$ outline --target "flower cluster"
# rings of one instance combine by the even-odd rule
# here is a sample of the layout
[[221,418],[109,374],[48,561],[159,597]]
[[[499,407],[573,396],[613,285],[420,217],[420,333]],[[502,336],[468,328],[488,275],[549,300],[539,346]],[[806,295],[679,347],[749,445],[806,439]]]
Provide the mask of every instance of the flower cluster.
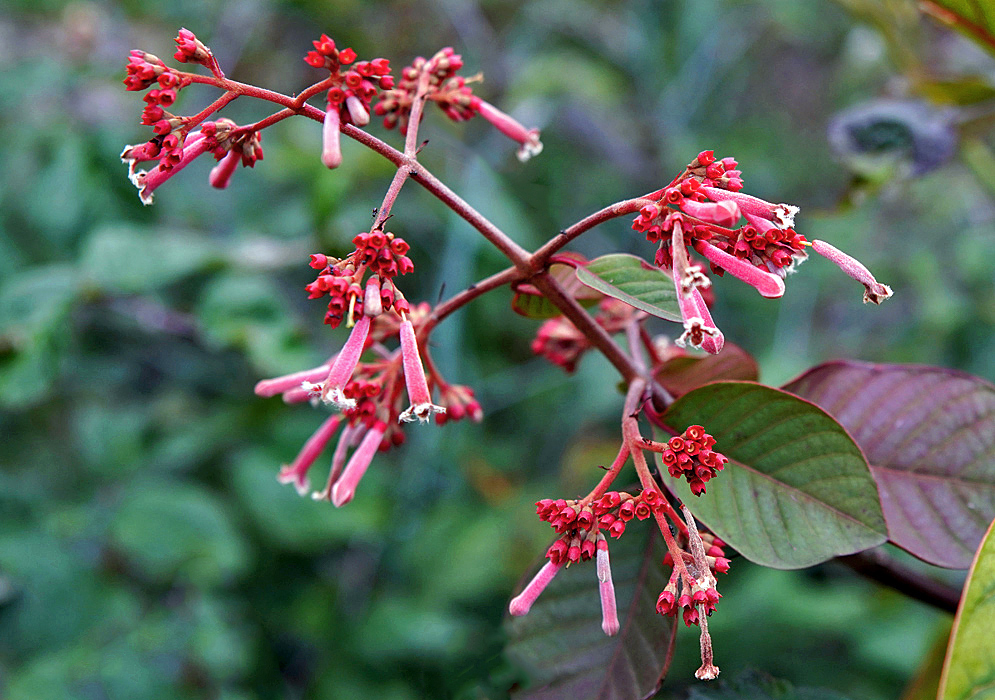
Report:
[[[352,319],[359,315],[374,317],[392,309],[401,314],[410,311],[408,303],[392,281],[395,276],[406,274],[414,270],[413,262],[406,254],[410,248],[407,242],[389,232],[374,231],[359,233],[353,240],[356,249],[342,260],[322,254],[311,255],[310,266],[319,271],[315,281],[305,286],[310,299],[317,299],[327,294],[330,298],[324,322],[335,329],[348,314]],[[364,288],[363,281],[369,272],[370,276]]]
[[684,323],[685,331],[678,342],[718,353],[725,340],[711,318],[700,291],[710,285],[709,279],[691,257],[692,249],[708,261],[712,272],[720,276],[727,272],[753,286],[765,297],[776,298],[784,294],[783,277],[806,259],[808,248],[832,260],[866,288],[865,302],[880,303],[891,295],[891,288],[877,282],[863,265],[829,245],[819,241],[809,242],[793,228],[798,208],[787,204],[774,204],[741,192],[744,180],[733,158],[716,159],[712,151],[702,151],[669,186],[650,196],[651,201],[643,207],[631,226],[658,245],[655,261],[657,265],[672,272]]
[[[236,138],[236,124],[230,120],[222,118],[216,121],[202,122],[200,129],[187,133],[181,130],[140,145],[126,147],[121,155],[122,161],[129,164],[129,177],[138,190],[141,201],[147,205],[152,203],[154,190],[183,169],[201,155],[211,152],[218,160],[226,159],[233,148]],[[258,159],[263,156],[257,138],[247,140],[252,144],[249,158]],[[137,163],[156,160],[158,164],[149,171],[136,169]],[[211,181],[225,187],[231,172],[221,181],[216,173],[212,172]],[[223,162],[219,167],[232,169],[238,163]],[[242,160],[243,156],[240,150],[238,160]]]
[[220,72],[217,68],[217,63],[210,49],[204,44],[189,30],[181,28],[174,40],[177,46],[177,50],[174,54],[174,59],[182,63],[194,62],[203,65],[216,73]]
[[662,508],[662,494],[656,490],[645,490],[638,497],[624,492],[608,491],[594,502],[586,503],[581,501],[560,499],[542,499],[536,503],[537,514],[541,520],[550,524],[556,532],[564,535],[547,550],[547,557],[554,561],[575,561],[590,559],[594,552],[593,543],[589,547],[582,540],[585,536],[592,541],[600,529],[606,530],[611,537],[619,538],[624,532],[627,523],[633,519],[644,520]]
[[[558,316],[543,322],[531,344],[531,350],[569,373],[573,372],[584,353],[592,347],[590,341],[570,320],[563,316]],[[625,303],[609,296],[599,302],[597,313],[594,316],[595,321],[610,334],[621,332],[632,321],[646,315]]]
[[705,483],[716,475],[717,471],[721,471],[728,460],[724,455],[712,449],[716,440],[699,425],[692,425],[680,436],[673,437],[668,441],[667,447],[661,454],[661,459],[671,476],[678,478],[686,478],[693,494],[699,496],[705,493]]
[[[143,204],[152,204],[154,190],[202,154],[211,153],[220,163],[210,172],[209,181],[213,187],[222,189],[228,186],[232,175],[239,163],[248,168],[264,157],[258,131],[240,128],[232,121],[224,118],[200,123],[200,118],[178,116],[167,110],[175,103],[179,91],[192,83],[190,75],[168,67],[156,56],[140,50],[132,50],[129,56],[124,83],[128,90],[142,90],[157,86],[146,93],[141,123],[152,128],[154,135],[147,143],[126,146],[120,157],[129,167],[129,177],[138,189]],[[178,61],[199,63],[209,67],[217,76],[221,73],[216,61],[208,48],[189,30],[181,29],[175,40],[178,48],[174,56]],[[157,165],[150,171],[136,170],[137,164],[157,160]]]
[[694,552],[681,551],[685,569],[692,578],[683,577],[680,570],[675,564],[673,556],[668,552],[663,559],[664,566],[673,568],[668,583],[658,597],[656,609],[659,614],[671,616],[676,615],[678,610],[682,610],[683,619],[686,625],[700,624],[702,615],[709,616],[714,611],[721,596],[717,591],[715,573],[728,573],[731,561],[725,557],[724,542],[710,533],[696,531],[682,538],[689,549],[693,550],[697,547],[689,543],[693,540],[701,543],[703,559],[706,565],[702,568],[695,560]]
[[[318,367],[257,383],[255,393],[260,396],[282,395],[286,403],[319,402],[323,399],[342,410],[324,421],[303,447],[295,460],[280,471],[277,479],[282,483],[293,483],[301,495],[310,491],[308,472],[341,426],[342,430],[333,455],[327,485],[322,491],[312,494],[315,499],[331,500],[338,507],[352,499],[358,484],[376,453],[403,444],[405,437],[400,423],[415,420],[425,421],[434,412],[438,423],[468,417],[478,423],[482,418],[482,410],[469,387],[447,383],[435,368],[427,352],[423,356],[430,371],[426,377],[414,329],[414,324],[421,325],[428,319],[429,307],[423,304],[410,308],[402,319],[392,314],[361,315],[340,352]],[[432,387],[439,389],[441,406],[431,402]],[[399,340],[399,349],[390,352],[384,344],[393,340]],[[367,351],[376,357],[366,362],[360,361]],[[411,406],[404,410],[405,393]]]
[[337,168],[341,163],[340,132],[341,123],[350,123],[362,127],[369,123],[369,111],[371,103],[381,89],[386,91],[394,86],[394,78],[390,74],[389,60],[382,58],[356,62],[357,54],[350,48],[338,49],[332,39],[323,33],[320,38],[312,42],[315,48],[305,56],[305,62],[314,67],[326,69],[330,72],[326,114],[324,119],[322,161],[329,168]]
[[608,635],[615,635],[619,629],[615,593],[611,575],[607,540],[601,529],[607,530],[610,536],[618,538],[624,533],[627,523],[633,519],[643,520],[663,510],[664,498],[659,489],[642,490],[638,496],[616,491],[606,492],[596,500],[542,499],[536,503],[537,513],[542,521],[550,523],[554,530],[562,535],[548,549],[546,555],[549,560],[522,592],[511,601],[508,609],[512,615],[526,615],[534,602],[559,571],[569,564],[596,558],[599,589],[603,616],[602,629]]
[[476,78],[468,80],[456,73],[463,67],[463,58],[450,47],[445,47],[430,58],[418,57],[401,72],[401,78],[395,87],[382,93],[374,110],[376,114],[383,117],[384,126],[389,129],[397,126],[402,134],[406,132],[421,76],[427,72],[426,99],[435,102],[450,119],[457,122],[466,121],[478,114],[494,125],[499,131],[519,144],[518,157],[523,162],[540,153],[542,148],[538,129],[528,129],[513,118],[475,95],[468,83]]

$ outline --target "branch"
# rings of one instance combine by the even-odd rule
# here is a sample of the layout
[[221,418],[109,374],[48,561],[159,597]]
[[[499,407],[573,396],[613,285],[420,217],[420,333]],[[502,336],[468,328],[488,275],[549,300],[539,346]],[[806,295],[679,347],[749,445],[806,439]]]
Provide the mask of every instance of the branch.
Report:
[[535,264],[542,266],[552,255],[582,234],[599,224],[612,219],[639,211],[642,207],[652,201],[641,197],[633,199],[621,201],[604,208],[588,216],[564,230],[537,250],[533,258]]
[[533,285],[573,323],[576,328],[585,335],[595,348],[601,351],[622,376],[626,383],[630,383],[641,375],[632,358],[627,355],[612,338],[583,308],[578,302],[567,293],[559,283],[545,271],[530,279]]
[[479,296],[498,287],[520,280],[524,276],[516,267],[510,267],[472,285],[439,304],[434,308],[429,318],[424,325],[424,332],[427,333],[446,317]]
[[851,555],[838,557],[839,561],[860,574],[874,581],[890,587],[915,599],[933,606],[941,610],[952,613],[956,611],[960,597],[960,591],[954,588],[916,571],[894,560],[881,550],[872,550]]

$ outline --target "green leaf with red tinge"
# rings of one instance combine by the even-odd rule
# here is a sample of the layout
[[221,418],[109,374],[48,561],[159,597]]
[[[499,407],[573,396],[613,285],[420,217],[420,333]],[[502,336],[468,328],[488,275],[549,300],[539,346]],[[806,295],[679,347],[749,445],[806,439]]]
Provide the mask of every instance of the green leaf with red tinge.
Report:
[[692,391],[676,401],[663,416],[664,423],[679,432],[697,423],[716,438],[715,448],[730,459],[724,470],[707,484],[707,493],[699,498],[691,494],[686,481],[666,477],[666,481],[705,524],[749,560],[775,568],[790,569],[810,566],[836,556],[861,551],[884,543],[886,530],[875,484],[860,449],[839,423],[817,406],[783,391],[750,382],[716,382]]
[[823,407],[846,428],[865,452],[878,487],[891,541],[929,563],[952,568],[967,568],[989,522],[995,517],[995,387],[979,378],[953,370],[920,366],[882,365],[853,362],[832,362],[814,368],[783,388]]
[[681,315],[674,283],[671,277],[658,268],[633,255],[623,254],[612,254],[597,258],[576,270],[576,277],[583,284],[603,294],[620,300],[651,315],[668,320],[681,322]]
[[513,697],[534,700],[545,698],[569,698],[573,700],[625,700],[647,697],[657,690],[669,666],[676,629],[676,618],[665,618],[655,612],[656,599],[669,579],[661,564],[666,548],[656,528],[638,528],[610,545],[611,562],[621,629],[615,637],[606,637],[601,628],[601,613],[595,562],[579,563],[561,571],[543,593],[526,616],[508,619],[509,644],[506,650],[509,656],[530,678],[529,686]]
[[926,14],[967,36],[987,51],[995,54],[995,5],[989,0],[920,0],[918,6]]
[[[522,283],[515,287],[512,302],[512,309],[520,315],[533,319],[544,320],[559,316],[562,312],[547,299],[532,284]],[[548,268],[550,275],[559,282],[567,293],[585,307],[591,307],[603,298],[602,294],[580,283],[574,273],[574,268],[571,264],[555,263]],[[558,253],[559,258],[569,258],[575,260],[579,266],[586,263],[586,258],[577,253]]]
[[992,631],[995,626],[995,522],[989,528],[971,566],[955,620],[940,682],[938,700],[992,700],[995,696],[995,646],[992,642]]
[[666,360],[654,376],[672,395],[679,396],[710,382],[725,380],[738,380],[755,381],[758,377],[758,367],[753,357],[743,349],[726,341],[722,352],[717,355],[706,355],[702,356],[686,354]]

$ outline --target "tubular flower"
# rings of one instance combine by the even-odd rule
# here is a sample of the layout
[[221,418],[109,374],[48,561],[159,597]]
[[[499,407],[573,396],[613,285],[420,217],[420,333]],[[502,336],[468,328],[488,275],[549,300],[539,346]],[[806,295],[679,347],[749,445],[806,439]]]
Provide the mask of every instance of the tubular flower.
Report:
[[706,307],[695,296],[696,291],[711,284],[698,265],[693,264],[690,253],[695,251],[708,261],[711,272],[720,276],[727,272],[757,289],[764,297],[777,298],[784,294],[783,278],[806,259],[808,247],[832,260],[866,288],[865,301],[879,303],[891,295],[890,288],[878,282],[862,264],[826,243],[808,241],[794,230],[794,220],[799,208],[788,204],[775,204],[741,192],[743,186],[742,175],[735,160],[731,158],[716,159],[712,151],[702,151],[669,186],[648,196],[650,202],[643,206],[632,227],[658,245],[655,261],[657,265],[672,272],[678,290],[685,327],[683,342],[717,353],[722,347],[721,334],[701,310]]
[[495,126],[499,131],[520,145],[516,156],[523,162],[540,153],[543,149],[538,128],[529,129],[491,104],[474,95],[469,83],[480,77],[468,79],[457,74],[464,64],[461,56],[450,47],[445,47],[430,58],[418,57],[401,72],[401,77],[396,86],[382,93],[374,111],[378,116],[382,116],[385,128],[398,127],[403,135],[406,131],[420,76],[424,71],[429,73],[426,98],[436,104],[453,121],[459,122],[468,120],[478,114]]

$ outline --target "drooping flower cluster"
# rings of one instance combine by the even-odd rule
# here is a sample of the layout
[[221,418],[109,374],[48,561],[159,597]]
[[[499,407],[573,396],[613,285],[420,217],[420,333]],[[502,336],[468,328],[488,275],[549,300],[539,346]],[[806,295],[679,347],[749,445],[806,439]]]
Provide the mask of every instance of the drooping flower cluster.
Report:
[[729,460],[724,455],[712,449],[716,440],[699,425],[692,425],[686,429],[682,435],[670,438],[665,449],[661,454],[661,459],[671,476],[677,478],[686,478],[693,494],[699,496],[705,493],[705,483],[716,475],[717,471],[721,471]]
[[[673,568],[668,583],[658,597],[656,610],[659,614],[673,616],[681,609],[684,622],[688,626],[701,623],[701,614],[708,616],[714,611],[721,596],[717,591],[715,573],[727,573],[730,568],[730,560],[725,557],[724,542],[710,533],[696,531],[678,538],[682,548],[681,553],[685,568],[692,578],[689,580],[681,575],[681,571],[675,564],[673,556],[668,552],[663,559],[663,566]],[[697,548],[691,542],[696,539],[702,544],[702,560],[706,563],[703,567],[697,562],[693,550]]]
[[[138,189],[142,202],[147,205],[152,203],[154,190],[202,154],[211,153],[220,163],[211,171],[209,182],[214,187],[222,189],[228,186],[232,175],[239,163],[249,168],[263,158],[259,132],[241,128],[228,119],[201,122],[205,115],[198,118],[178,116],[167,110],[175,103],[180,90],[191,84],[190,75],[168,67],[155,55],[139,50],[132,50],[129,56],[124,83],[129,91],[144,90],[156,86],[145,94],[141,124],[153,127],[154,136],[146,143],[126,146],[120,157],[129,167],[129,177]],[[176,38],[177,50],[174,56],[178,61],[199,63],[208,67],[218,76],[222,74],[212,53],[188,30],[182,28]],[[151,171],[135,170],[138,163],[158,161]]]
[[350,123],[360,127],[368,125],[370,105],[379,90],[387,90],[394,86],[394,78],[390,74],[389,60],[382,58],[356,62],[357,54],[350,48],[338,49],[332,39],[323,33],[320,38],[312,42],[315,48],[306,55],[305,62],[314,67],[327,69],[330,73],[329,81],[331,85],[327,93],[327,111],[324,119],[322,161],[327,168],[337,168],[341,163],[340,132],[341,123]]
[[534,602],[559,571],[569,564],[596,558],[599,589],[603,616],[602,629],[608,635],[615,635],[619,629],[615,593],[611,575],[607,540],[602,530],[606,530],[610,536],[617,538],[623,534],[627,523],[633,519],[643,520],[663,510],[664,497],[658,489],[643,490],[637,497],[624,492],[608,491],[596,500],[542,499],[536,503],[537,513],[542,521],[550,523],[554,530],[562,535],[547,550],[546,556],[549,560],[522,592],[511,601],[509,608],[511,615],[524,615],[530,610]]
[[[460,420],[466,416],[479,423],[482,411],[470,388],[447,383],[436,370],[426,350],[424,358],[431,371],[426,377],[413,326],[423,324],[431,311],[426,303],[409,308],[402,320],[398,315],[382,313],[373,318],[363,313],[340,352],[318,367],[258,383],[254,392],[260,396],[282,395],[286,403],[319,402],[323,399],[341,409],[341,414],[334,414],[324,421],[303,447],[295,460],[280,471],[277,479],[282,483],[292,483],[302,495],[310,491],[308,472],[338,430],[342,428],[333,456],[326,487],[312,496],[341,506],[352,499],[358,484],[376,453],[403,444],[405,437],[400,423],[415,420],[426,421],[433,412],[447,420]],[[438,406],[431,403],[432,388],[438,388],[441,399]],[[384,344],[399,339],[400,348],[391,352]],[[361,361],[364,352],[371,352],[375,358],[365,362]],[[411,406],[404,409],[406,394]]]
[[[531,344],[531,350],[569,373],[573,372],[584,353],[592,347],[590,340],[568,319],[562,315],[543,322]],[[646,315],[627,304],[609,296],[599,302],[597,313],[594,316],[595,321],[610,334],[621,332],[635,319]]]
[[429,74],[426,98],[436,103],[449,118],[457,122],[466,121],[478,114],[482,116],[504,134],[520,145],[517,156],[523,162],[540,153],[542,146],[539,129],[528,129],[510,116],[475,95],[468,83],[477,78],[467,79],[457,74],[463,66],[463,58],[450,47],[445,47],[429,59],[418,57],[401,72],[401,77],[395,87],[382,93],[374,110],[377,115],[384,117],[384,126],[389,129],[397,126],[402,134],[406,132],[420,77],[425,70]]
[[890,288],[877,282],[864,266],[822,241],[809,242],[793,228],[798,208],[787,204],[774,204],[741,192],[743,181],[736,161],[731,158],[716,159],[712,151],[702,151],[669,186],[651,195],[652,202],[644,205],[633,224],[635,230],[645,233],[647,240],[658,244],[655,263],[672,272],[686,331],[678,342],[718,353],[725,340],[711,318],[700,291],[710,285],[709,279],[691,257],[692,249],[709,261],[711,271],[720,276],[727,272],[755,287],[763,296],[775,298],[785,293],[782,278],[806,259],[809,247],[833,261],[866,287],[865,302],[880,303],[891,295]]

